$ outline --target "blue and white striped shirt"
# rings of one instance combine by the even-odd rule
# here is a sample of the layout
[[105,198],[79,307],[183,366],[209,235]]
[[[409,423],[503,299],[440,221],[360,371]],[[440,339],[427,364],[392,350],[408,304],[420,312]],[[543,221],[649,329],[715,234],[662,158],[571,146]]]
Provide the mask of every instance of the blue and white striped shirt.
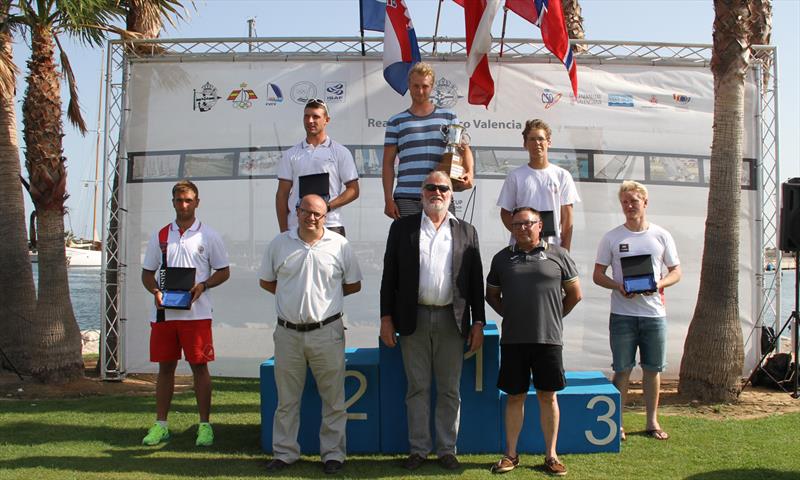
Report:
[[440,129],[442,125],[449,125],[453,123],[458,123],[458,117],[451,110],[435,107],[432,113],[423,117],[415,116],[407,110],[393,116],[388,120],[385,135],[385,146],[397,146],[399,161],[397,181],[393,196],[398,198],[421,199],[421,184],[428,174],[438,166],[446,145]]

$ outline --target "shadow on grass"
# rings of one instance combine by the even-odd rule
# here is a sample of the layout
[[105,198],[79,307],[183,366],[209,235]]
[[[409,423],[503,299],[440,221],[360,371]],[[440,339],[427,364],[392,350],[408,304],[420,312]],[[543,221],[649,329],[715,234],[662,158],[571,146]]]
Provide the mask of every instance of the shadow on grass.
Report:
[[[78,414],[107,414],[111,412],[116,412],[130,414],[148,414],[152,416],[155,412],[155,396],[124,397],[124,403],[119,402],[121,397],[116,397],[92,397],[90,402],[86,399],[52,400],[17,400],[3,403],[4,413],[47,414],[62,412],[69,415]],[[250,402],[240,403],[231,403],[227,400],[223,402],[221,398],[212,407],[212,414],[260,414],[260,399],[255,395]],[[175,394],[171,412],[188,413],[197,411],[193,390],[185,393]],[[215,392],[214,395],[221,395],[221,392]]]
[[199,449],[195,446],[196,425],[180,430],[171,427],[171,440],[156,447],[146,447],[141,445],[141,440],[147,432],[147,425],[137,428],[106,426],[85,426],[44,424],[32,422],[10,422],[0,426],[0,437],[5,445],[29,445],[35,448],[41,445],[51,446],[56,443],[72,443],[99,442],[114,447],[125,448],[137,456],[145,456],[151,453],[167,451],[200,453],[237,453],[260,454],[260,426],[256,424],[214,424],[215,444],[210,447]]
[[[109,456],[88,458],[55,456],[38,456],[5,461],[0,461],[0,469],[8,472],[24,469],[37,469],[45,465],[49,471],[97,473],[112,472],[118,475],[122,473],[135,473],[165,475],[190,478],[207,477],[221,478],[232,477],[265,477],[318,479],[324,476],[321,462],[313,459],[299,461],[278,472],[267,472],[265,467],[270,457],[261,455],[232,458],[206,458],[165,456],[165,452],[158,456],[149,456],[146,450],[139,449],[105,451]],[[401,468],[399,459],[354,458],[346,461],[342,475],[348,478],[401,478],[408,477],[410,472]],[[463,464],[460,469],[453,471],[445,471],[432,461],[412,473],[417,477],[457,475],[473,468],[486,469],[486,465]]]
[[685,477],[685,480],[722,480],[741,479],[756,480],[760,479],[779,480],[796,480],[798,477],[798,472],[790,472],[780,471],[764,468],[756,468],[754,469],[734,469],[720,470],[696,474]]

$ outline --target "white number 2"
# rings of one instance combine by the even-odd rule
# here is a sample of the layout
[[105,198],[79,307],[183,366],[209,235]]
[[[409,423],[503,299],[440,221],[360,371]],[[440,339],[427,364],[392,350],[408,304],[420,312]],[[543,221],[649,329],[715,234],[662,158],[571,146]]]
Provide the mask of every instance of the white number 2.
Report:
[[609,426],[609,431],[608,435],[600,439],[596,438],[591,430],[585,430],[585,434],[586,438],[591,444],[600,446],[609,444],[617,436],[619,428],[612,416],[616,413],[616,403],[609,397],[604,395],[592,397],[587,404],[586,408],[592,411],[598,402],[603,402],[608,406],[608,410],[605,414],[597,416],[597,421],[605,423]]

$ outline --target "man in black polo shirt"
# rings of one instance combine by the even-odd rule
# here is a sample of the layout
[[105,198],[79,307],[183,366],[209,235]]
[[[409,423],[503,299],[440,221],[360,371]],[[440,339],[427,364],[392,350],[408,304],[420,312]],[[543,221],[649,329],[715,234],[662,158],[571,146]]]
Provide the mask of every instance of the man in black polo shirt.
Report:
[[520,463],[516,448],[524,417],[524,405],[532,376],[540,409],[540,420],[546,448],[545,468],[552,475],[566,475],[566,468],[558,459],[556,451],[559,417],[556,392],[563,389],[566,384],[562,359],[562,319],[582,299],[577,270],[567,251],[561,247],[542,241],[540,235],[542,224],[539,212],[530,207],[518,207],[512,213],[512,232],[517,244],[505,248],[494,256],[487,280],[486,301],[502,317],[501,360],[498,387],[508,394],[505,416],[506,436],[506,453],[492,468],[493,473],[503,473],[511,470]]

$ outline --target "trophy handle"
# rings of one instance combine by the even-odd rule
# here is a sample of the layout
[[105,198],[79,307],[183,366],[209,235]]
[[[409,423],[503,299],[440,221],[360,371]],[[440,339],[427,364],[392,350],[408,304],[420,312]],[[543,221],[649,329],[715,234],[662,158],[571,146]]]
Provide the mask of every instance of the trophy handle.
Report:
[[462,133],[461,138],[461,145],[468,146],[471,142],[471,137],[466,131]]
[[440,131],[442,135],[446,138],[447,137],[447,133],[449,129],[449,126],[445,124],[444,124],[440,126]]

